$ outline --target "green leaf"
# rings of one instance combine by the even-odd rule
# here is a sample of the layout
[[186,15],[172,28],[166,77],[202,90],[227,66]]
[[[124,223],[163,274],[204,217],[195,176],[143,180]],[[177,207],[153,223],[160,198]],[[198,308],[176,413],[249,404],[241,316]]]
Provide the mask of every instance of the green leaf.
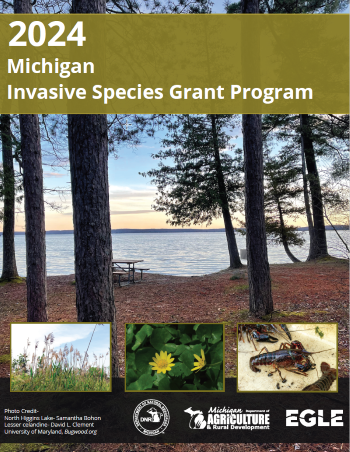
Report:
[[218,390],[223,390],[224,385],[223,387],[224,381],[222,368],[221,371],[218,377],[217,382]]
[[127,352],[126,365],[127,372],[129,369],[133,369],[136,370],[135,359],[135,353],[130,353],[132,352],[128,353]]
[[146,373],[150,373],[152,370],[152,368],[149,363],[153,361],[152,358],[155,357],[156,352],[153,348],[149,347],[145,347],[145,348],[140,349],[136,352],[135,357],[135,366],[138,372],[142,374]]
[[209,378],[215,383],[217,380],[221,370],[220,368],[221,364],[219,365],[218,365],[208,369],[207,370],[206,372]]
[[161,379],[159,383],[158,388],[160,390],[170,390],[170,382],[168,377]]
[[150,340],[151,345],[158,351],[164,350],[164,346],[172,337],[172,336],[164,327],[162,328],[158,328],[153,331]]
[[[203,349],[205,353],[205,345],[201,344],[197,344],[193,346],[191,346],[191,352],[193,355],[195,354],[200,357],[201,357],[201,350]],[[193,356],[194,360],[198,361],[194,358]]]
[[132,348],[133,351],[137,350],[138,347],[143,344],[143,343],[146,338],[147,337],[151,336],[153,329],[150,325],[143,325],[141,329],[137,332],[135,336],[136,340],[134,345]]
[[133,326],[135,325],[127,325],[126,330],[126,345],[127,345],[131,344],[134,337],[134,331]]
[[208,361],[211,365],[212,362],[213,364],[216,363],[223,361],[223,343],[222,341],[218,343],[214,345],[213,345],[209,348],[208,355],[209,358]]
[[169,371],[169,375],[171,376],[185,378],[188,376],[190,376],[192,374],[191,369],[188,368],[184,363],[178,362],[174,364],[176,365],[174,366],[173,366],[171,371]]
[[180,344],[182,345],[177,346],[176,350],[173,354],[173,356],[177,356],[184,352],[184,351],[188,349],[188,346],[185,346],[184,344]]
[[186,350],[179,356],[179,360],[185,364],[190,370],[194,367],[194,363],[195,359],[191,350]]
[[175,328],[170,326],[166,326],[165,329],[174,337],[178,337],[180,334],[177,328]]
[[160,382],[163,378],[166,378],[166,374],[161,373],[157,373],[157,371],[154,375],[154,384],[157,388]]
[[154,377],[151,375],[144,374],[136,381],[130,384],[127,388],[129,390],[142,390],[151,389],[153,385]]
[[172,354],[176,351],[177,347],[177,345],[172,343],[167,343],[169,344],[165,344],[162,349],[163,351],[167,351],[167,352]]
[[209,342],[214,344],[221,340],[223,335],[223,325],[221,324],[201,324],[197,329],[197,336],[200,338],[208,338]]
[[180,337],[180,341],[182,344],[186,344],[192,341],[192,338],[187,335],[188,334],[184,334]]
[[126,386],[127,386],[131,383],[135,381],[139,378],[139,375],[132,369],[128,370],[127,369],[126,376]]
[[194,334],[193,325],[189,324],[179,324],[178,326],[179,332],[180,330],[181,335],[187,334],[190,338]]

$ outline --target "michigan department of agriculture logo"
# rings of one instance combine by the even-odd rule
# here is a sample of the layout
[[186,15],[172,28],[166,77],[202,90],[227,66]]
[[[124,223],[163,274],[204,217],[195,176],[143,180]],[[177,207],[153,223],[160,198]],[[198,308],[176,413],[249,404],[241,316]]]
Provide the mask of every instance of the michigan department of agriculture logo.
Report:
[[170,416],[169,412],[166,406],[161,402],[157,400],[153,399],[149,399],[140,403],[134,410],[133,419],[135,427],[142,433],[149,436],[154,436],[163,433],[168,425],[169,424]]

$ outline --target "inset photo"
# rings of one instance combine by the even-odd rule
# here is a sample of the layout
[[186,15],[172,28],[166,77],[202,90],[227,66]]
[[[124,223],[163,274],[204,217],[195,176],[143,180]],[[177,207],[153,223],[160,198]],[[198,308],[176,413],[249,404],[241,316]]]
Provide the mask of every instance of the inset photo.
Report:
[[224,391],[224,331],[223,324],[172,324],[126,324],[126,368],[125,391]]
[[338,332],[338,323],[331,323],[257,324],[237,324],[238,361],[237,392],[338,392]]
[[11,370],[10,383],[11,391],[20,392],[111,392],[111,323],[11,323]]

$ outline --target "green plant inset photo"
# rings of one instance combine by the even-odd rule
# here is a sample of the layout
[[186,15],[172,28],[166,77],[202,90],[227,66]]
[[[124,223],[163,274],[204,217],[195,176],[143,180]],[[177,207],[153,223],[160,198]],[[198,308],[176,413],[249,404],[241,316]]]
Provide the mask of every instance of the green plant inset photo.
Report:
[[223,324],[172,324],[126,324],[126,368],[125,391],[224,391],[224,331]]
[[111,357],[110,349],[111,345],[111,330],[110,323],[24,323],[20,324],[11,324],[11,391],[32,392],[111,392],[111,387],[110,369]]

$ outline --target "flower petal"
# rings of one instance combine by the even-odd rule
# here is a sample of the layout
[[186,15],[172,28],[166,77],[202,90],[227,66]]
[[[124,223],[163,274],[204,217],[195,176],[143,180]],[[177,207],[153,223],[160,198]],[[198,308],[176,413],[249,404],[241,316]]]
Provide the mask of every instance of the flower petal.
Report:
[[201,355],[204,362],[205,360],[205,356],[204,351],[205,350],[201,349]]
[[199,361],[201,359],[198,355],[194,354],[195,359],[197,359]]

